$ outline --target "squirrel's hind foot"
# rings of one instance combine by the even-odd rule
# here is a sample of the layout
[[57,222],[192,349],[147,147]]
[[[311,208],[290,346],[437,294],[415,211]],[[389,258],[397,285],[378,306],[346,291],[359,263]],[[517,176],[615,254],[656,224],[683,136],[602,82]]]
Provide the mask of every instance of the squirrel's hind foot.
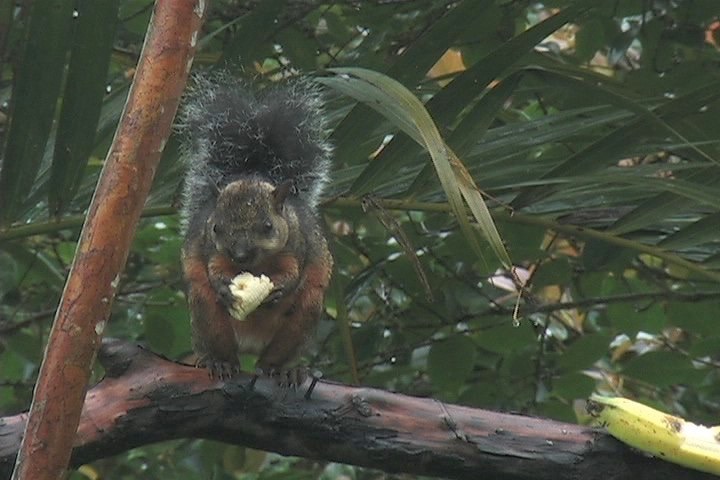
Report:
[[199,359],[195,366],[198,368],[206,368],[211,379],[227,380],[238,374],[240,371],[239,365],[235,363],[227,361],[222,361],[211,359]]
[[309,368],[302,366],[295,366],[297,367],[279,369],[273,368],[263,370],[258,368],[258,372],[276,381],[277,385],[283,388],[288,388],[296,390],[305,383],[309,376]]

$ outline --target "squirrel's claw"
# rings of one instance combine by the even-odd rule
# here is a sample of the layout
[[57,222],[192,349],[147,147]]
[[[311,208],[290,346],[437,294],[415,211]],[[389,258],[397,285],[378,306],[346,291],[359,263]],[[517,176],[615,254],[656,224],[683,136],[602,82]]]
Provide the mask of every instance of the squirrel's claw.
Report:
[[207,359],[199,359],[196,363],[196,368],[206,368],[211,379],[227,380],[238,374],[240,371],[239,365],[231,362],[205,358]]
[[258,368],[256,370],[256,375],[263,375],[276,381],[277,385],[282,388],[288,388],[296,390],[302,385],[303,385],[309,376],[308,368],[303,366],[299,366],[286,369],[278,369],[272,368],[265,370]]
[[291,388],[294,390],[298,389],[302,384],[304,384],[308,377],[308,368],[300,366],[289,369],[281,373],[280,377],[285,381],[285,388]]
[[267,305],[273,305],[277,303],[284,296],[285,292],[282,288],[274,288],[270,293],[261,303],[263,305],[269,304]]
[[216,287],[216,289],[218,300],[222,305],[229,309],[233,307],[236,300],[230,289],[229,284],[221,284]]

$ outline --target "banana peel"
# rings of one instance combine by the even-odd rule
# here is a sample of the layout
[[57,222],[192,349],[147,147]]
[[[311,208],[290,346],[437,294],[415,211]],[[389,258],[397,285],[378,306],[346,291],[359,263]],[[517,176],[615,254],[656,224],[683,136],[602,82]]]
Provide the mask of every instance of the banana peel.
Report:
[[626,398],[592,395],[587,404],[587,411],[593,418],[593,425],[604,427],[615,438],[637,449],[664,460],[711,474],[720,475],[720,426],[707,427],[689,422],[680,417],[673,416]]

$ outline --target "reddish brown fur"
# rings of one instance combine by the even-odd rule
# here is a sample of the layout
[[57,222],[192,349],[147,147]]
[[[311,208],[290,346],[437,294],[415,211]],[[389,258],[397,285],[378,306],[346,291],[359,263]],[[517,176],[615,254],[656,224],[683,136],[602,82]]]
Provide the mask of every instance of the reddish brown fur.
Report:
[[[258,353],[258,367],[266,371],[280,371],[296,358],[314,330],[322,312],[324,293],[328,286],[332,268],[332,260],[323,235],[316,235],[310,240],[319,242],[311,251],[302,268],[296,255],[292,252],[283,252],[270,256],[251,268],[243,269],[234,264],[229,257],[216,251],[204,262],[202,239],[190,242],[183,253],[185,276],[189,286],[189,303],[192,314],[193,346],[199,355],[198,364],[207,366],[217,375],[216,364],[237,365],[238,353]],[[266,274],[276,287],[283,292],[276,302],[262,305],[243,321],[238,321],[231,316],[223,302],[217,286],[228,285],[233,278],[244,270],[256,275]]]
[[211,286],[208,274],[208,267],[201,256],[191,255],[184,255],[183,262],[185,275],[189,288],[189,306],[192,312],[193,348],[199,353],[198,364],[203,365],[207,359],[205,357],[211,352],[216,359],[223,362],[236,362],[238,351],[237,344],[234,337],[232,324],[234,320],[229,314],[227,310],[218,300],[218,295],[215,289]]
[[310,335],[315,329],[323,308],[324,294],[329,284],[332,268],[332,261],[323,238],[320,254],[306,264],[297,289],[288,308],[282,310],[282,316],[279,320],[280,327],[276,332],[271,341],[262,353],[258,361],[258,365],[265,370],[280,368],[293,360],[307,342]]

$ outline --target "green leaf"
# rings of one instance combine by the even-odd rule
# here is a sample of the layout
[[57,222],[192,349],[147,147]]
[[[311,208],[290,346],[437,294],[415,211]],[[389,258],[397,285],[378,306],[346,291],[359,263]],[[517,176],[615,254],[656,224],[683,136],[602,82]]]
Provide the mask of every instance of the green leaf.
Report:
[[307,37],[300,27],[295,28],[290,28],[282,32],[278,37],[283,50],[283,54],[289,58],[295,67],[305,71],[314,70],[317,66],[316,54],[311,47],[311,42]]
[[552,389],[551,393],[555,396],[568,401],[576,399],[586,398],[592,393],[595,388],[596,381],[582,373],[575,372],[566,375],[562,375],[554,379],[552,383]]
[[224,61],[233,64],[239,64],[251,68],[254,62],[262,63],[265,57],[272,54],[272,46],[268,39],[275,30],[280,15],[286,5],[284,0],[263,0],[238,22],[230,42],[228,42],[223,55]]
[[[149,306],[146,310],[146,316],[144,320],[144,328],[145,338],[153,350],[160,352],[172,358],[190,351],[190,321],[188,311],[185,305],[170,305],[161,306]],[[167,303],[169,298],[174,299],[174,292],[160,289],[151,296],[153,301]]]
[[[720,336],[709,336],[699,340],[689,349],[688,353],[696,358],[714,356],[720,351]],[[709,324],[712,322],[705,322],[705,324]]]
[[488,351],[504,354],[510,354],[521,350],[536,343],[536,335],[530,321],[522,321],[519,326],[514,326],[511,318],[508,316],[507,320],[498,326],[484,330],[475,337],[476,344]]
[[[666,326],[667,318],[661,306],[656,303],[649,304],[648,301],[630,301],[626,302],[612,302],[607,305],[606,314],[616,331],[624,333],[632,337],[641,331],[649,333],[658,333]],[[639,293],[649,290],[648,286],[636,280],[613,277],[608,277],[604,280],[603,289],[604,295],[608,296],[621,295],[631,293]]]
[[[432,113],[438,124],[445,126],[451,124],[464,109],[473,104],[491,82],[500,76],[544,39],[567,22],[584,7],[573,5],[534,26],[510,40],[460,74],[449,84],[431,98],[426,106]],[[397,165],[401,155],[406,155],[409,145],[401,139],[394,139],[386,148],[389,153],[384,152],[364,170],[351,187],[351,191],[356,194],[366,193],[377,180],[378,175],[388,172],[388,165]],[[415,180],[409,191],[417,191],[417,184],[424,185],[431,173],[429,169],[425,169]],[[506,87],[495,93],[501,96],[509,93],[506,88],[513,88],[517,79],[508,80]],[[489,97],[487,107],[500,107],[496,97]],[[484,134],[483,123],[477,124],[476,136]]]
[[481,230],[496,254],[506,267],[510,266],[511,262],[485,203],[479,191],[467,171],[454,154],[444,143],[432,119],[420,101],[410,92],[398,82],[379,73],[357,68],[331,69],[338,76],[321,78],[320,81],[360,100],[380,112],[412,138],[428,150],[449,203],[464,233],[477,255],[482,258],[482,249],[468,221],[463,200],[465,200]]
[[39,364],[39,363],[42,358],[42,339],[40,336],[22,332],[14,335],[11,340],[7,342],[6,347],[9,350],[14,352],[28,361]]
[[709,242],[718,240],[718,225],[720,225],[720,212],[718,212],[704,217],[664,238],[659,242],[658,246],[668,249],[680,249],[703,244]]
[[565,285],[572,276],[573,269],[568,259],[563,257],[562,257],[551,260],[550,262],[545,262],[540,265],[533,276],[532,281],[533,288],[536,288],[553,285]]
[[714,209],[720,209],[720,198],[718,198],[718,191],[716,186],[710,186],[706,187],[702,185],[677,178],[660,178],[636,175],[619,172],[620,173],[601,174],[597,174],[591,177],[584,176],[567,179],[566,183],[575,185],[603,183],[610,184],[626,184],[635,185],[651,191],[670,192],[680,200],[685,199],[693,200],[692,204],[699,204],[708,206]]
[[453,147],[460,157],[464,157],[479,142],[498,114],[503,109],[504,105],[515,91],[523,76],[523,71],[508,76],[486,91],[474,107],[472,107],[453,130],[448,139],[448,143]]
[[675,301],[671,301],[665,307],[669,323],[674,326],[681,328],[693,334],[700,336],[712,336],[718,331],[716,323],[720,316],[720,302],[716,301],[696,302],[690,303]]
[[519,224],[515,224],[508,222],[503,222],[500,229],[501,235],[504,240],[512,249],[512,254],[516,261],[535,261],[546,257],[546,253],[542,248],[542,243],[546,232],[546,228]]
[[561,370],[574,372],[585,369],[593,365],[597,361],[605,356],[608,352],[612,337],[613,336],[601,334],[586,334],[574,341],[557,359],[556,364]]
[[455,392],[472,374],[476,352],[476,347],[474,343],[469,337],[461,335],[455,335],[445,340],[433,344],[428,359],[428,370],[432,383],[438,391]]
[[76,7],[78,15],[72,40],[69,66],[57,131],[49,188],[49,200],[51,214],[57,214],[63,210],[72,199],[77,191],[83,178],[84,170],[94,145],[95,133],[100,115],[107,81],[107,73],[116,29],[119,0],[81,0]]
[[66,274],[53,258],[50,257],[47,252],[19,242],[10,242],[3,245],[3,250],[10,254],[17,265],[20,272],[22,272],[22,282],[25,286],[41,284],[59,289],[65,284]]
[[469,406],[489,408],[498,408],[499,402],[503,395],[506,385],[499,385],[495,380],[492,384],[494,388],[488,388],[488,383],[474,384],[462,391],[457,400],[457,403]]
[[675,384],[691,385],[702,381],[707,373],[693,367],[689,358],[675,352],[656,351],[658,352],[649,352],[631,359],[623,367],[623,374],[659,387],[666,387]]
[[[653,132],[659,128],[674,134],[694,150],[701,150],[704,157],[717,161],[701,147],[687,140],[668,123],[664,118],[673,117],[680,111],[688,112],[697,111],[720,96],[715,84],[707,84],[685,95],[680,96],[651,111],[638,103],[614,93],[608,88],[584,82],[551,70],[531,69],[541,75],[547,75],[552,79],[552,83],[583,92],[609,104],[624,108],[636,114],[636,119],[618,128],[584,148],[572,154],[560,164],[554,167],[540,178],[548,180],[560,177],[586,176],[610,165],[628,153],[628,147],[643,139],[645,134]],[[530,205],[548,196],[560,188],[556,185],[530,188],[524,191],[513,200],[512,204],[517,208]]]
[[583,23],[575,36],[576,46],[576,54],[581,61],[588,61],[592,59],[598,50],[602,49],[605,45],[605,30],[603,26],[603,22],[597,18],[593,18]]
[[[554,398],[551,398],[544,402],[537,405],[536,414],[540,416],[570,423],[576,423],[577,419],[571,406],[567,401],[561,401]],[[574,399],[578,397],[570,397]]]
[[[368,358],[375,358],[378,346],[381,342],[383,329],[374,324],[364,324],[359,328],[352,330],[352,339],[356,357],[359,363]],[[339,358],[345,355],[344,345],[341,345],[337,353]]]
[[597,271],[604,270],[620,272],[624,269],[628,261],[636,256],[636,252],[628,249],[623,249],[616,246],[600,240],[588,240],[584,246],[581,259],[583,267],[588,271]]
[[19,218],[18,208],[27,196],[39,169],[50,133],[62,80],[73,17],[74,0],[36,0],[32,6],[29,28],[20,68],[14,83],[13,102],[10,125],[5,146],[0,181],[0,224],[6,224]]
[[[611,226],[613,231],[622,233],[632,231],[662,220],[679,211],[685,210],[695,203],[692,199],[680,197],[675,193],[663,192],[648,199],[640,204],[634,209],[620,218]],[[685,180],[695,182],[700,185],[705,185],[716,188],[720,180],[720,168],[712,167],[707,167],[689,173],[683,176]]]
[[[16,352],[16,348],[12,345],[8,345],[0,354],[0,378],[8,381],[24,379],[27,375],[28,359],[26,355]],[[39,358],[33,358],[32,361],[39,361]],[[23,336],[19,341],[26,340]],[[14,337],[11,342],[17,341]]]
[[0,250],[0,300],[2,300],[3,296],[10,291],[17,288],[19,279],[20,278],[18,265],[14,258],[7,252]]
[[[454,40],[465,33],[477,32],[478,22],[495,3],[491,0],[465,0],[456,4],[411,43],[384,73],[410,88],[424,78],[428,71],[446,51],[453,44]],[[358,105],[340,122],[333,132],[332,139],[336,147],[336,156],[348,165],[365,164],[370,155],[377,147],[387,131],[376,131],[377,119],[365,105]],[[359,184],[352,188],[358,194],[367,193],[370,189],[360,188]]]
[[468,93],[472,94],[472,98],[479,96],[491,82],[501,76],[539,43],[568,22],[577,17],[579,13],[591,7],[593,2],[583,0],[572,4],[559,12],[526,30],[504,43],[500,47],[493,50],[488,56],[477,62],[457,77],[446,87],[435,95],[431,101],[431,105],[443,106],[439,114],[442,121],[449,121],[468,106]]

